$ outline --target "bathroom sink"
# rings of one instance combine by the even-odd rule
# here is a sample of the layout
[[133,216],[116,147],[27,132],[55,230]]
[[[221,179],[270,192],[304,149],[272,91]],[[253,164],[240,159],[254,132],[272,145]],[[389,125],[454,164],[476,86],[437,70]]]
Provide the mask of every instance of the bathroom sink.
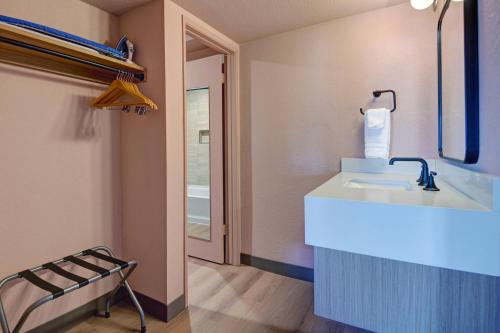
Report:
[[314,247],[364,255],[392,260],[495,276],[500,276],[500,196],[500,179],[457,167],[442,161],[429,161],[430,169],[439,171],[438,185],[442,191],[436,192],[424,191],[415,181],[421,169],[419,162],[412,165],[389,166],[387,160],[366,159],[343,159],[341,172],[306,195],[304,200],[305,228],[305,243]]
[[412,190],[412,186],[408,180],[400,180],[382,179],[360,178],[351,179],[345,183],[345,187],[356,189],[366,189],[387,190],[391,190],[408,191]]

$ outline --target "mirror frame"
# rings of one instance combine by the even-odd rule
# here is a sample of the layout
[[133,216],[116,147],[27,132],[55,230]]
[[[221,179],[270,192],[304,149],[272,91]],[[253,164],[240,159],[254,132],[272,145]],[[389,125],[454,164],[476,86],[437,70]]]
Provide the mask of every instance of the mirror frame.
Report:
[[442,81],[442,25],[447,11],[450,5],[451,0],[446,0],[439,19],[438,26],[438,133],[438,148],[440,157],[449,160],[466,164],[473,164],[477,163],[479,156],[479,87],[478,32],[478,9],[477,0],[464,0],[464,48],[465,92],[465,155],[463,160],[458,159],[453,157],[445,156],[443,152],[443,99],[442,92],[443,88]]

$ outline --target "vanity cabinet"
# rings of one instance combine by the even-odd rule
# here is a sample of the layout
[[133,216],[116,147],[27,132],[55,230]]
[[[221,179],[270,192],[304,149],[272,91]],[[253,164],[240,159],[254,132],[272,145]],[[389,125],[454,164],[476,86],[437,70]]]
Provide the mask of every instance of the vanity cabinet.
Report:
[[315,314],[330,319],[378,333],[500,333],[500,179],[461,168],[443,161],[427,160],[430,168],[438,171],[437,182],[442,191],[436,192],[423,191],[416,183],[420,168],[418,162],[389,166],[388,161],[379,159],[342,159],[342,173],[324,183],[305,197],[305,243],[314,247]]

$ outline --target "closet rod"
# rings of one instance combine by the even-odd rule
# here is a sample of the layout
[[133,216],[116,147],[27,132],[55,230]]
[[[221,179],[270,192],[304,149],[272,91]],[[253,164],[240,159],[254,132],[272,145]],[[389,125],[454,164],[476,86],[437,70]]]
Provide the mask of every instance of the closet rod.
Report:
[[[130,72],[122,70],[102,64],[94,62],[89,60],[83,59],[66,54],[57,51],[51,50],[22,42],[3,37],[0,37],[0,42],[32,50],[46,54],[58,57],[76,62],[83,64],[92,66],[118,74],[121,73],[130,73]],[[140,82],[144,81],[145,75],[142,73],[132,73],[134,78]]]

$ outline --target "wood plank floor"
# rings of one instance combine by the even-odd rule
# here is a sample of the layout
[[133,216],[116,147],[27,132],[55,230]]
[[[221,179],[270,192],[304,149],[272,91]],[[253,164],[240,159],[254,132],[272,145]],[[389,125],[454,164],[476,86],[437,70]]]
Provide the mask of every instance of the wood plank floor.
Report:
[[[350,327],[331,321],[313,315],[313,287],[311,283],[285,277],[247,266],[236,267],[227,265],[219,265],[191,258],[188,264],[189,274],[189,308],[167,324],[150,317],[147,318],[148,332],[203,333],[269,333],[273,332],[288,333],[294,332],[307,333],[369,333],[362,330]],[[72,333],[95,332],[109,333],[128,332],[136,332],[139,325],[138,314],[130,307],[120,304],[112,308],[110,319],[94,317],[68,331]]]

